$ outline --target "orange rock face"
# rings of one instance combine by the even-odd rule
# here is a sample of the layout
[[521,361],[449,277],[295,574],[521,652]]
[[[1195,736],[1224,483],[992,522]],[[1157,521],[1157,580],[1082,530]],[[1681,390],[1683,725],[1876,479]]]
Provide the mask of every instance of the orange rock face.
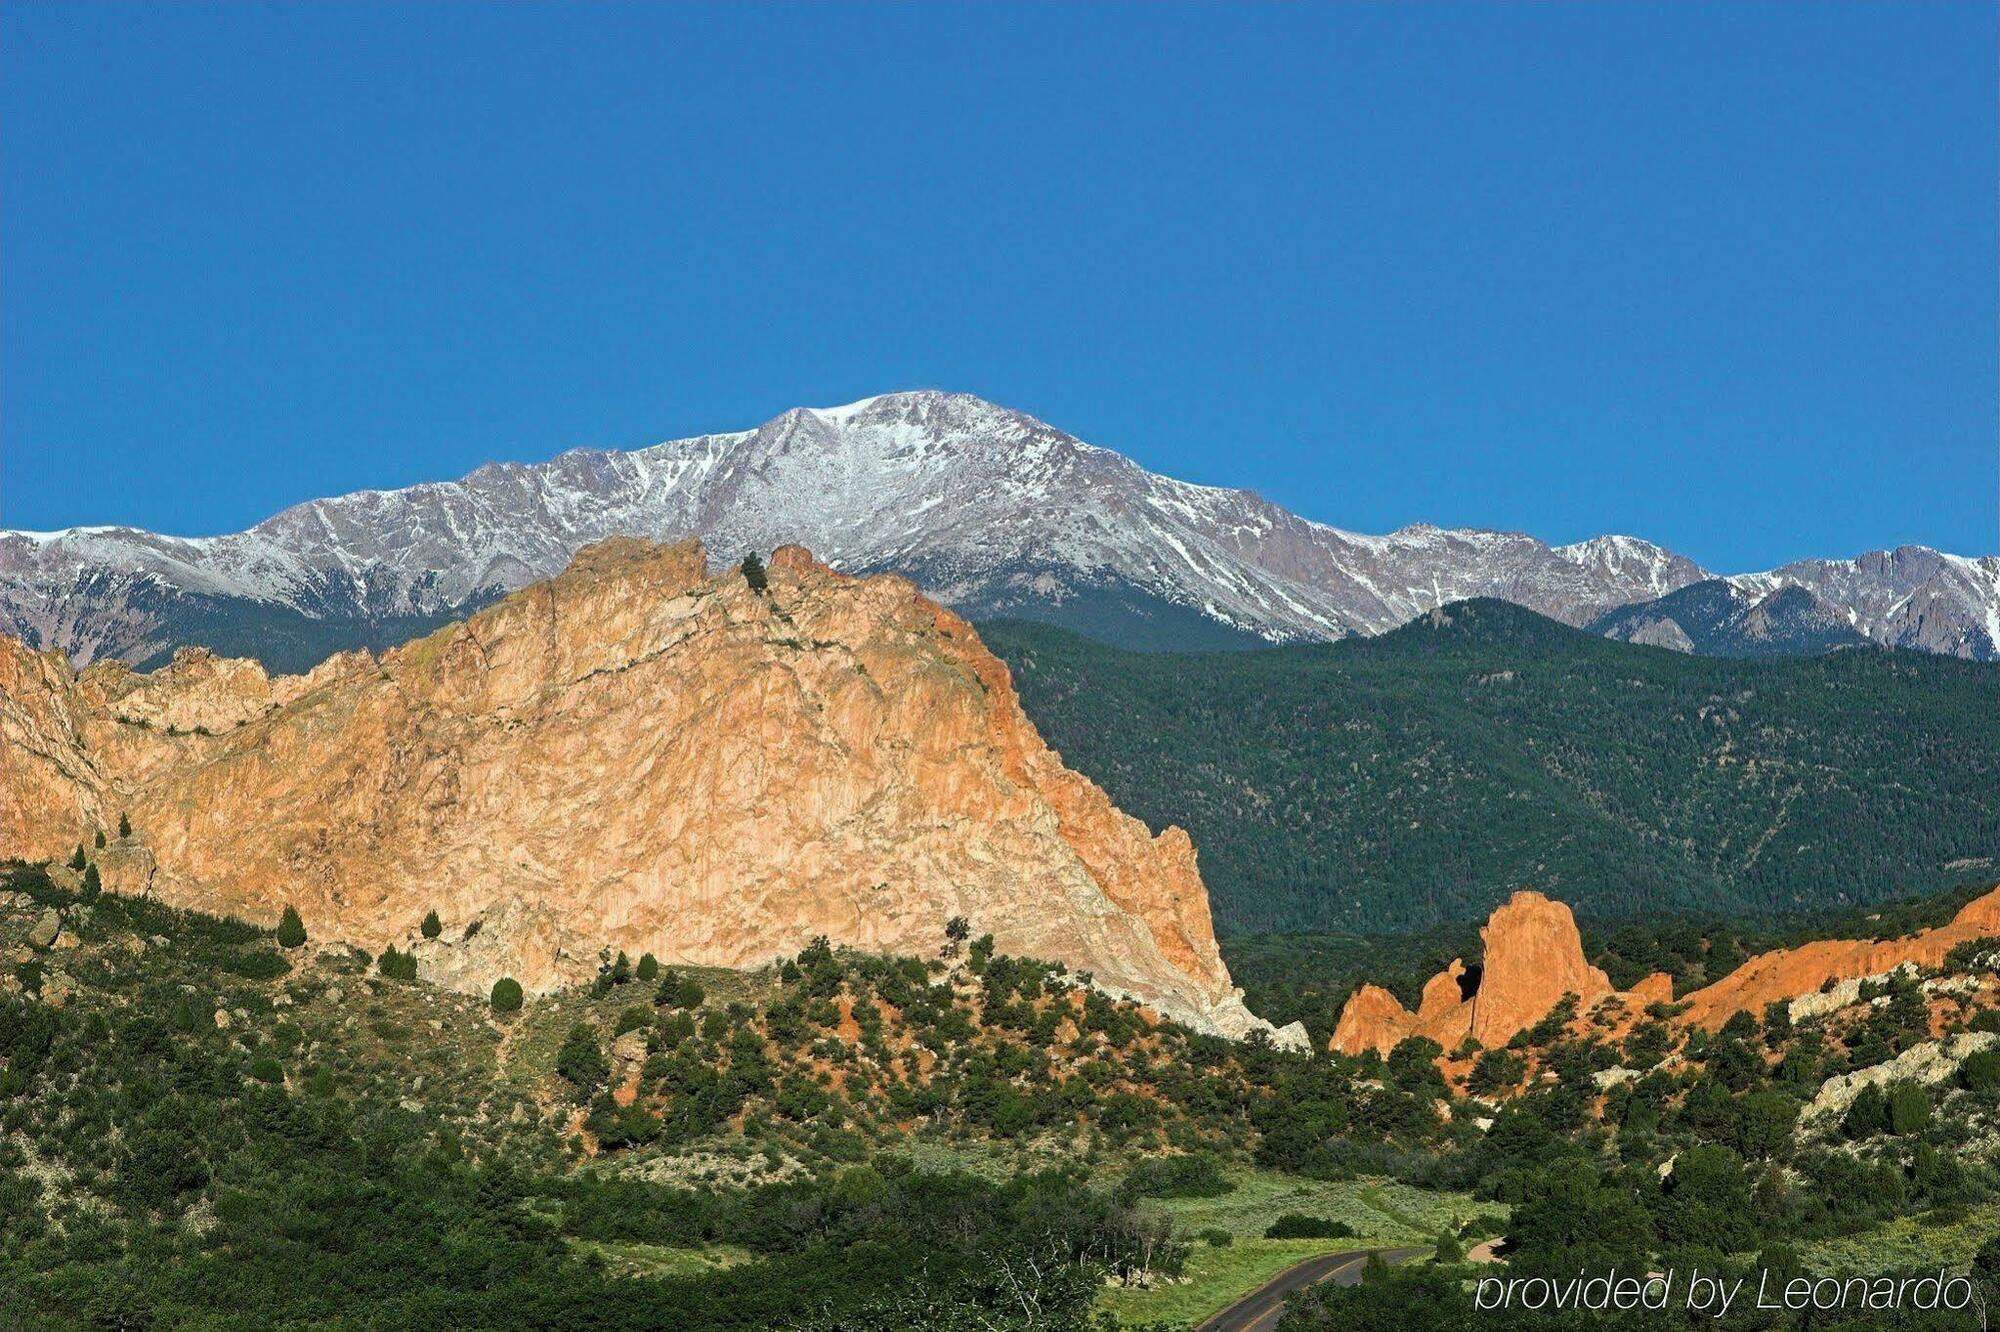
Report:
[[1613,992],[1605,973],[1585,961],[1580,935],[1569,907],[1535,892],[1518,892],[1492,914],[1482,933],[1485,969],[1472,1001],[1471,1035],[1483,1045],[1497,1047],[1547,1014],[1565,994],[1576,994],[1582,1013]]
[[[1520,892],[1493,913],[1482,933],[1485,967],[1474,988],[1460,960],[1427,982],[1418,1012],[1411,1015],[1389,992],[1370,984],[1357,989],[1343,1009],[1329,1048],[1352,1055],[1371,1049],[1385,1054],[1410,1035],[1430,1037],[1450,1053],[1469,1035],[1492,1049],[1546,1016],[1566,994],[1576,994],[1580,1015],[1614,997],[1623,1003],[1626,1024],[1653,1003],[1673,1003],[1671,978],[1654,973],[1623,994],[1614,992],[1604,972],[1587,964],[1570,910],[1538,893]],[[1817,993],[1829,982],[1883,975],[1906,963],[1935,968],[1961,942],[2000,934],[2000,886],[1963,908],[1948,925],[1897,941],[1827,940],[1759,955],[1710,986],[1684,996],[1679,1022],[1717,1029],[1739,1010],[1760,1014],[1767,1005]]]
[[1865,940],[1825,940],[1757,955],[1714,984],[1682,997],[1689,1007],[1681,1020],[1715,1030],[1739,1010],[1760,1014],[1769,1003],[1790,1000],[1818,992],[1827,982],[1882,975],[1906,963],[1936,968],[1955,945],[1980,937],[2000,935],[2000,886],[1962,908],[1947,925],[1902,939],[1877,942]]
[[1333,1050],[1356,1055],[1366,1049],[1374,1049],[1385,1053],[1416,1031],[1416,1018],[1388,991],[1373,984],[1363,984],[1348,999],[1341,1012],[1330,1044]]
[[62,658],[0,638],[0,857],[55,858],[128,812],[136,834],[117,877],[176,904],[272,923],[292,903],[314,937],[410,948],[427,909],[446,921],[445,938],[416,948],[428,978],[480,990],[505,973],[541,990],[594,973],[602,947],[692,964],[750,966],[796,950],[817,934],[875,951],[931,953],[956,914],[1008,952],[1056,959],[1179,1020],[1234,1036],[1265,1026],[1244,1009],[1218,953],[1192,843],[1178,828],[1153,836],[1046,747],[1019,707],[1008,672],[964,622],[897,577],[845,578],[792,547],[772,557],[766,596],[733,571],[709,578],[700,546],[617,539],[583,550],[565,573],[384,656],[344,653],[304,676],[269,678],[258,665],[188,650],[150,676],[102,662],[76,675]]
[[1499,1046],[1546,1015],[1567,994],[1577,995],[1580,1013],[1613,993],[1604,972],[1587,964],[1572,913],[1565,905],[1532,891],[1520,891],[1493,912],[1482,932],[1484,964],[1476,978],[1460,959],[1426,983],[1417,1014],[1410,1014],[1386,991],[1366,985],[1351,996],[1340,1017],[1330,1046],[1351,1055],[1370,1048],[1386,1053],[1407,1036],[1422,1036],[1436,1041],[1449,1053],[1469,1036],[1488,1048]]

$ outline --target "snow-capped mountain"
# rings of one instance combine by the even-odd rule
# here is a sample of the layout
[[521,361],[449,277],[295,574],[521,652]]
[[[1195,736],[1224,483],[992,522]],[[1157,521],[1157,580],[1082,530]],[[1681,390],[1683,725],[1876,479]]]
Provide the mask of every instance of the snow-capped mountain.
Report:
[[[1138,645],[1307,640],[1383,632],[1450,600],[1495,595],[1576,625],[1714,577],[1691,561],[1634,537],[1608,536],[1557,548],[1521,534],[1419,525],[1372,537],[1305,520],[1248,492],[1177,482],[1029,417],[970,396],[927,391],[889,394],[833,409],[793,409],[751,431],[693,437],[630,452],[578,449],[541,464],[487,464],[460,480],[310,501],[235,535],[180,539],[122,527],[0,533],[0,628],[86,661],[103,655],[144,662],[188,641],[300,666],[337,647],[392,641],[559,569],[578,546],[607,535],[702,536],[717,559],[795,541],[848,571],[899,570],[973,617],[1010,613],[1061,622]],[[1789,583],[1807,587],[1867,637],[1969,656],[1994,657],[2000,638],[2000,562],[1905,550],[1843,562],[1812,562],[1730,580],[1764,596]]]

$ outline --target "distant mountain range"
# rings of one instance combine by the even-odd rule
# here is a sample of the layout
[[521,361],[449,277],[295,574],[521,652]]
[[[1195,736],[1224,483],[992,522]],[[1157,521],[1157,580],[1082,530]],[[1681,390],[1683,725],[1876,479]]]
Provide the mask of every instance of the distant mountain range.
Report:
[[608,535],[701,536],[718,553],[800,543],[849,572],[899,571],[972,618],[1009,616],[1055,622],[1129,648],[1225,647],[1379,634],[1451,601],[1495,596],[1609,636],[1721,656],[1811,652],[1867,641],[1978,659],[2000,658],[2000,557],[1962,558],[1918,546],[1720,578],[1684,557],[1637,538],[1610,535],[1555,548],[1524,534],[1416,525],[1377,537],[1307,521],[1249,492],[1174,481],[1031,417],[967,395],[926,391],[889,394],[833,409],[793,409],[751,431],[693,437],[630,452],[578,449],[541,464],[489,463],[460,480],[309,501],[238,534],[184,539],[119,526],[0,534],[0,629],[85,662],[105,656],[149,664],[192,642],[297,671],[344,647],[390,645],[559,570],[578,547]]

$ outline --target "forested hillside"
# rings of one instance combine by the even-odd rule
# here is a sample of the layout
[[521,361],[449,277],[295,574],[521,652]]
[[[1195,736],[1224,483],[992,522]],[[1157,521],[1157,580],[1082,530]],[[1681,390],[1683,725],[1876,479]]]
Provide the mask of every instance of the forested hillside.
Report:
[[1535,886],[1597,916],[1650,912],[1767,913],[1874,902],[1989,874],[2000,849],[2000,668],[1874,648],[1789,660],[1715,660],[1603,640],[1499,601],[1462,602],[1380,638],[1249,653],[1151,655],[1119,651],[1043,625],[985,624],[981,635],[1010,664],[1028,713],[1067,762],[1100,782],[1120,806],[1156,827],[1179,823],[1195,838],[1219,928],[1232,933],[1311,930],[1388,931],[1479,918],[1516,887]]
[[[72,892],[38,866],[0,866],[0,1138],[0,1325],[58,1329],[673,1328],[717,1332],[1181,1332],[1313,1253],[1390,1247],[1419,1262],[1347,1293],[1327,1285],[1293,1303],[1288,1329],[1465,1328],[1468,1246],[1504,1232],[1510,1273],[1673,1270],[1964,1273],[2000,1301],[2000,1181],[1990,1161],[2000,1089],[1995,939],[1968,940],[1937,970],[1894,975],[1797,1019],[1785,1004],[1738,1014],[1718,1033],[1676,1026],[1662,1004],[1629,1026],[1563,1008],[1498,1048],[1447,1053],[1424,1038],[1353,1057],[1197,1037],[954,930],[931,959],[873,957],[817,945],[758,973],[697,972],[610,958],[595,985],[538,997],[497,986],[489,1002],[410,979],[407,953],[379,956],[105,892],[90,875]],[[1754,1327],[1966,1327],[1917,1315],[1905,1321],[1764,1318]],[[1711,1327],[1700,1314],[1591,1321],[1592,1328]],[[1878,928],[1934,918],[1949,902],[1912,903]],[[1540,1332],[1540,1314],[1486,1319],[1504,1332]]]

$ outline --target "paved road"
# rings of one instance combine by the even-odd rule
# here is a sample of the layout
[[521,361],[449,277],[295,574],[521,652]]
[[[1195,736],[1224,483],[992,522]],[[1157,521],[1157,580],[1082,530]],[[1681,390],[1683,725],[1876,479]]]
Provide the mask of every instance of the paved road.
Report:
[[1370,1253],[1379,1253],[1387,1263],[1398,1263],[1428,1252],[1425,1248],[1401,1248],[1329,1254],[1311,1258],[1284,1270],[1266,1284],[1199,1324],[1195,1332],[1271,1332],[1284,1312],[1285,1299],[1291,1292],[1328,1280],[1343,1286],[1358,1284]]

